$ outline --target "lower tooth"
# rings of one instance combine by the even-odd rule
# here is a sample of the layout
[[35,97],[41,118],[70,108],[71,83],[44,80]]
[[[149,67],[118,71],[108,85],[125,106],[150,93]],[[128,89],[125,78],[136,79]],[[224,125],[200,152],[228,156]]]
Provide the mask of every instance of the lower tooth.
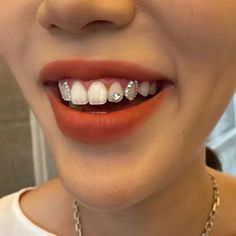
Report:
[[89,113],[102,114],[107,114],[109,112],[103,112],[105,111],[101,112],[97,111],[96,112],[92,111],[91,112],[87,112]]

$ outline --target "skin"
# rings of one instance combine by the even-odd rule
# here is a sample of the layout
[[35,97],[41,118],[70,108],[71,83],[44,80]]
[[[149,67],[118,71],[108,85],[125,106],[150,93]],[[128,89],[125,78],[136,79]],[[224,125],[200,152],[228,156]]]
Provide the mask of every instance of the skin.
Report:
[[[0,52],[8,63],[26,99],[40,122],[52,151],[59,175],[59,179],[48,182],[36,189],[25,194],[21,199],[21,206],[26,215],[35,223],[49,231],[61,235],[74,235],[74,222],[72,216],[72,199],[76,198],[81,204],[81,212],[85,236],[100,236],[187,235],[199,236],[207,219],[212,201],[212,187],[207,171],[215,174],[220,188],[222,202],[215,223],[212,235],[236,235],[234,223],[236,215],[232,209],[236,195],[236,182],[234,178],[205,167],[204,142],[229,103],[236,89],[236,5],[234,0],[119,0],[95,0],[91,1],[63,0],[11,0],[0,2]],[[53,113],[44,89],[38,80],[39,71],[45,64],[54,60],[79,57],[94,59],[113,59],[136,62],[156,70],[160,71],[176,81],[177,85],[170,95],[156,110],[155,114],[141,127],[127,139],[113,144],[96,146],[85,145],[68,139],[58,129]]]

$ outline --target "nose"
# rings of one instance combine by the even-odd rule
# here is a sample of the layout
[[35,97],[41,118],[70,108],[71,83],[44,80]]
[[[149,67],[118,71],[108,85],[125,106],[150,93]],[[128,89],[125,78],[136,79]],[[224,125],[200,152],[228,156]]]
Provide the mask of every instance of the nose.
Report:
[[39,24],[44,28],[48,30],[55,27],[68,31],[75,33],[78,33],[85,29],[93,26],[104,25],[108,25],[108,24],[114,28],[127,26],[131,22],[133,18],[135,13],[134,4],[133,0],[44,0],[38,8],[37,17]]

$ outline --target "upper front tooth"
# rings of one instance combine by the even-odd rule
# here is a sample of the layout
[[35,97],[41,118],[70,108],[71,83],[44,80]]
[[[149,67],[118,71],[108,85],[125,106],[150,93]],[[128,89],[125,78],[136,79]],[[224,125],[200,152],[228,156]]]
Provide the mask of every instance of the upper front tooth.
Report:
[[71,101],[71,90],[69,85],[67,81],[59,81],[58,84],[61,94],[61,95],[63,99],[63,100],[67,101]]
[[145,97],[148,96],[150,87],[150,85],[149,81],[143,81],[139,86],[139,93],[143,96]]
[[123,98],[123,91],[122,87],[120,83],[116,81],[116,82],[113,83],[110,87],[108,93],[108,100],[111,102],[118,102],[122,100]]
[[101,105],[106,103],[107,99],[107,91],[106,87],[103,82],[99,81],[94,81],[90,86],[88,90],[88,98],[89,104],[94,105]]
[[73,104],[79,105],[83,105],[88,103],[88,97],[87,92],[84,87],[82,83],[78,81],[74,81],[72,85],[71,92],[71,99]]

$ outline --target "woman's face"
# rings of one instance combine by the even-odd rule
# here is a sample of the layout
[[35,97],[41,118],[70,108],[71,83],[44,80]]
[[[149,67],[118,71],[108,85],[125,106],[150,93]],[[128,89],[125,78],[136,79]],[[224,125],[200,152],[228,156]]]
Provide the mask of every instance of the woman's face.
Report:
[[[236,5],[234,0],[118,0],[59,0],[10,0],[0,2],[0,52],[6,60],[15,76],[17,81],[33,111],[36,115],[44,131],[54,156],[59,175],[66,189],[86,205],[96,208],[112,208],[128,206],[143,199],[157,191],[178,174],[187,166],[194,169],[204,162],[203,148],[205,140],[229,102],[236,88]],[[39,72],[47,63],[57,60],[63,60],[77,58],[114,60],[138,63],[147,68],[156,70],[174,80],[176,85],[145,122],[125,138],[114,142],[95,145],[83,143],[69,138],[60,131],[44,87],[39,80]]]

